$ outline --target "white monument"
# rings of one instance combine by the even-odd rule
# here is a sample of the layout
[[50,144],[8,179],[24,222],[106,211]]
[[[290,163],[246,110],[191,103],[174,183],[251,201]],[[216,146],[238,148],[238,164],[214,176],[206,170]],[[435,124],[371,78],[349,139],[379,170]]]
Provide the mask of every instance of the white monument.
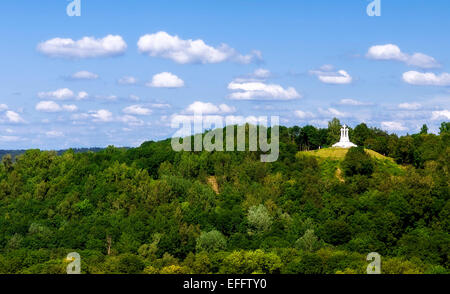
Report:
[[349,138],[349,134],[348,132],[349,130],[345,124],[341,130],[341,134],[340,141],[337,143],[332,146],[334,147],[343,148],[347,148],[356,147],[358,146],[351,142],[350,142]]

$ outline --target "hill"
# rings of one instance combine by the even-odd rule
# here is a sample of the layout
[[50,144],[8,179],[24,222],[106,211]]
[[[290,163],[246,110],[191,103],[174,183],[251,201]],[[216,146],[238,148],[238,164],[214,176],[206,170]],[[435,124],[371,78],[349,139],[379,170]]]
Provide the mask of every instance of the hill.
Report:
[[[383,258],[382,273],[446,273],[450,267],[450,214],[448,161],[450,143],[448,132],[441,135],[419,134],[401,137],[372,136],[368,139],[354,135],[356,140],[365,142],[366,149],[375,149],[377,153],[356,148],[351,151],[325,148],[314,152],[298,152],[316,146],[329,146],[335,139],[332,129],[316,130],[312,127],[296,128],[280,127],[280,153],[277,162],[262,163],[258,152],[174,152],[170,140],[143,143],[139,148],[116,148],[112,146],[97,152],[78,153],[73,150],[60,153],[27,149],[16,162],[5,158],[0,165],[0,273],[65,273],[67,253],[75,252],[81,254],[82,273],[155,273],[232,274],[273,273],[300,274],[366,273],[368,252],[378,252]],[[396,160],[383,156],[378,153],[387,154]]]
[[[303,156],[318,158],[321,173],[323,178],[328,179],[336,178],[343,182],[344,182],[342,175],[342,169],[341,164],[350,149],[336,148],[333,147],[327,148],[309,151],[302,151],[297,153],[297,157],[300,158]],[[375,167],[378,171],[382,171],[392,176],[397,176],[403,174],[404,168],[396,163],[394,159],[383,155],[375,151],[365,148],[365,152],[373,158],[375,163]]]
[[[300,155],[304,155],[315,156],[321,158],[328,158],[338,160],[343,160],[349,149],[338,148],[334,148],[333,147],[329,148],[325,148],[316,150],[299,152]],[[387,160],[393,162],[394,162],[394,159],[385,156],[375,151],[369,149],[365,149],[366,153],[367,153],[373,157],[373,158],[381,160]]]

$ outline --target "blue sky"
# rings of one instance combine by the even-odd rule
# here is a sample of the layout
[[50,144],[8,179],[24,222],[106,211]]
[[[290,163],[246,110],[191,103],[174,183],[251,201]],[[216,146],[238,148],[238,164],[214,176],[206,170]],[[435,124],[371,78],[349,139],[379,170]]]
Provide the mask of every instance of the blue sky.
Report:
[[282,124],[287,126],[312,124],[321,128],[334,116],[352,127],[361,122],[400,134],[417,132],[425,122],[435,133],[442,121],[450,121],[450,43],[448,38],[450,5],[449,1],[401,0],[382,0],[381,17],[368,17],[366,8],[370,1],[362,0],[268,1],[262,0],[220,1],[186,0],[142,1],[137,0],[119,1],[81,0],[81,17],[68,17],[66,7],[71,1],[59,0],[4,0],[0,22],[0,149],[28,148],[55,149],[72,147],[137,146],[144,141],[170,137],[177,130],[170,127],[171,120],[178,116],[190,116],[194,110],[201,110],[207,115],[231,115],[236,118],[278,115]]

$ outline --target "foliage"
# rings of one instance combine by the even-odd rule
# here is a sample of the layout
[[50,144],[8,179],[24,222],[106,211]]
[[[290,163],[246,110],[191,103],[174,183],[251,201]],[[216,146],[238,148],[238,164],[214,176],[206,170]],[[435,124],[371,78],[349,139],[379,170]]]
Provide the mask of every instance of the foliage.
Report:
[[196,247],[197,251],[217,252],[218,251],[225,250],[226,248],[226,240],[222,233],[216,230],[212,230],[214,231],[206,232],[202,232],[200,236],[198,238]]
[[372,251],[382,255],[382,272],[394,274],[419,273],[449,273],[450,263],[450,185],[450,123],[442,123],[439,135],[432,134],[424,127],[420,133],[400,137],[361,124],[349,130],[351,139],[361,147],[348,150],[328,148],[339,139],[340,122],[333,119],[328,128],[319,129],[312,126],[280,127],[280,156],[277,162],[261,163],[259,152],[173,152],[170,140],[143,143],[139,148],[108,148],[82,152],[75,150],[56,152],[34,150],[20,151],[4,157],[0,166],[0,273],[65,273],[67,253],[80,252],[82,273],[135,273],[158,274],[258,273],[363,274],[367,266],[366,255]]

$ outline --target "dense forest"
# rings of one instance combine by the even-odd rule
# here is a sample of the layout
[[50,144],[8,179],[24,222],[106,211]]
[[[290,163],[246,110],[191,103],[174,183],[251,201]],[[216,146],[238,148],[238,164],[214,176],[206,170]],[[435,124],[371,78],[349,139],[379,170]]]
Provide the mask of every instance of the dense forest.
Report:
[[343,158],[316,156],[311,150],[324,150],[339,140],[341,124],[334,118],[326,128],[319,129],[313,126],[297,127],[280,127],[280,158],[274,163],[262,163],[258,152],[173,152],[170,140],[143,143],[139,148],[108,148],[94,152],[79,153],[69,150],[61,154],[49,151],[29,150],[15,158],[5,155],[0,166],[0,273],[66,273],[66,255],[72,251],[81,254],[81,273],[133,273],[156,274],[225,273],[311,274],[366,273],[368,252],[378,252],[382,257],[381,273],[392,274],[423,273],[450,273],[450,203],[449,199],[450,123],[442,123],[439,135],[429,134],[426,124],[418,134],[399,136],[361,124],[350,130],[350,139],[360,147],[350,149]]
[[[20,155],[26,152],[26,150],[0,150],[0,158],[3,158],[3,156],[8,155],[10,155],[13,160],[14,160],[16,156]],[[79,153],[92,152],[97,152],[102,150],[102,148],[74,148],[70,150],[74,152],[75,153]],[[69,150],[59,150],[55,152],[59,155],[61,155],[67,151]]]

